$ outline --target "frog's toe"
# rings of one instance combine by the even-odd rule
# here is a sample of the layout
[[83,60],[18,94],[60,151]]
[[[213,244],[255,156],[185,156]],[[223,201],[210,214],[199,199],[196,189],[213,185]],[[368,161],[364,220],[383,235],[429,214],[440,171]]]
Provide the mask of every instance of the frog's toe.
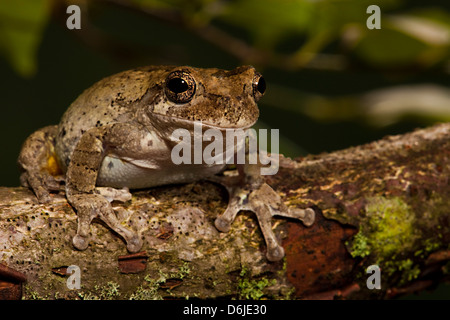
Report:
[[65,184],[64,177],[60,175],[59,176],[55,176],[49,175],[47,176],[46,176],[44,181],[45,187],[47,190],[52,191],[64,191],[65,189]]
[[53,200],[53,199],[49,192],[43,188],[41,187],[42,188],[38,188],[35,192],[37,198],[40,204],[48,204],[52,202]]
[[228,204],[228,206],[226,210],[216,218],[215,223],[216,228],[220,231],[223,232],[227,232],[230,230],[232,222],[233,222],[237,214],[240,210],[245,210],[246,208],[242,203],[242,198],[239,194],[238,196],[232,195]]
[[41,179],[34,178],[34,179],[26,172],[21,175],[21,185],[28,188],[31,188],[35,195],[39,203],[44,204],[50,203],[53,199],[50,194],[48,188],[45,187],[45,184],[42,183]]
[[304,209],[294,208],[288,208],[290,209],[286,211],[288,212],[278,212],[278,215],[292,218],[296,219],[301,220],[306,227],[312,226],[315,220],[315,211],[311,208]]
[[277,246],[270,248],[272,247],[268,247],[267,251],[266,256],[269,261],[273,261],[273,262],[281,260],[285,255],[285,252],[282,246],[277,245]]
[[95,192],[101,195],[105,198],[110,202],[115,201],[126,202],[132,199],[132,194],[130,193],[128,188],[116,189],[117,188],[105,187],[95,187]]
[[127,244],[127,250],[133,253],[137,252],[142,248],[142,242],[138,232],[130,230],[122,225],[121,222],[110,206],[108,201],[108,210],[104,210],[100,216],[100,219],[107,224],[110,228],[116,232],[124,239]]
[[216,228],[221,232],[227,232],[229,231],[231,227],[231,223],[222,217],[220,215],[217,219],[216,217],[215,224]]
[[313,224],[315,220],[315,212],[312,208],[309,208],[305,209],[305,214],[302,220],[303,224],[308,227],[312,225],[314,225]]
[[127,250],[131,253],[135,253],[140,251],[143,245],[143,243],[141,239],[138,235],[134,235],[127,243]]
[[74,236],[73,241],[72,241],[75,248],[79,250],[86,250],[89,244],[89,240],[88,237],[84,237],[78,234]]

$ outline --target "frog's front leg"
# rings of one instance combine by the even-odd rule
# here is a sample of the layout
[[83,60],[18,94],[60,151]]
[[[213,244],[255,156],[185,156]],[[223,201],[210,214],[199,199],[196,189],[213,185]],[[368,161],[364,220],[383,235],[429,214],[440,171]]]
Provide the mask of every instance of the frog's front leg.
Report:
[[131,128],[126,124],[114,124],[92,129],[84,133],[73,152],[66,176],[66,193],[68,200],[77,212],[78,218],[78,227],[76,236],[73,239],[73,243],[76,248],[80,250],[86,249],[89,243],[90,225],[93,219],[97,218],[103,221],[113,230],[123,237],[127,244],[127,249],[131,252],[136,252],[140,250],[142,246],[142,242],[138,234],[122,226],[112,208],[110,201],[116,200],[125,201],[131,197],[130,193],[125,189],[119,190],[111,188],[96,188],[96,183],[100,167],[107,152],[111,150],[115,150],[120,151],[125,146],[129,146],[125,140],[129,137]]
[[230,194],[228,207],[225,212],[217,217],[215,221],[215,225],[218,230],[224,232],[228,231],[237,214],[241,210],[249,210],[256,214],[261,230],[267,246],[267,252],[266,257],[271,261],[276,261],[281,260],[284,256],[284,250],[277,240],[272,228],[272,217],[277,215],[301,220],[305,226],[311,226],[315,219],[315,213],[313,209],[309,208],[305,209],[289,208],[285,205],[281,198],[263,179],[256,171],[259,167],[258,165],[247,164],[245,165],[238,165],[239,172],[239,176],[229,177],[222,179],[213,179],[225,186]]

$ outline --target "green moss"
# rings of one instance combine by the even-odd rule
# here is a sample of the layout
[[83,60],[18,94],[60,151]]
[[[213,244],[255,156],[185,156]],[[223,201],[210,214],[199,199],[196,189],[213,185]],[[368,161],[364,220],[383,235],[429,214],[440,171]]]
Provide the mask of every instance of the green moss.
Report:
[[[414,256],[417,256],[421,258],[424,258],[429,254],[437,250],[441,245],[441,243],[432,238],[428,238],[423,241],[422,248],[418,250],[414,253]],[[441,236],[439,233],[438,238],[441,238]]]
[[238,294],[238,299],[254,300],[258,300],[262,298],[265,294],[264,289],[270,285],[275,285],[277,280],[273,279],[270,280],[266,278],[256,279],[250,279],[249,270],[244,266],[243,266],[240,273],[241,279],[239,279],[237,288]]
[[259,280],[241,279],[238,284],[239,299],[246,299],[259,300],[264,294],[264,289],[275,281],[275,280],[270,281],[265,278]]
[[364,257],[372,254],[376,257],[376,261],[379,262],[392,259],[406,250],[411,248],[415,239],[413,226],[414,214],[409,206],[401,198],[381,198],[369,199],[368,205],[366,206],[367,220],[362,223],[358,233],[354,238],[350,251],[353,257]]
[[413,235],[413,221],[414,215],[408,205],[399,198],[387,199],[383,198],[374,201],[367,206],[367,212],[370,217],[370,227],[373,232],[371,244],[376,250],[379,255],[384,258],[389,258],[396,255],[400,252],[412,245]]
[[400,271],[402,271],[402,277],[400,281],[400,283],[405,283],[412,280],[416,279],[419,276],[420,272],[418,265],[414,265],[413,261],[409,259],[408,259],[401,261],[398,265],[399,272]]
[[370,255],[370,246],[368,243],[368,237],[364,236],[362,232],[358,232],[355,236],[353,240],[352,248],[350,254],[354,257],[364,257]]
[[245,266],[242,266],[240,274],[241,277],[244,277],[248,275],[249,273],[248,267],[244,265]]
[[371,263],[380,265],[384,273],[389,276],[397,272],[401,272],[399,283],[402,284],[418,277],[420,273],[420,267],[409,258],[405,259],[408,254],[420,255],[424,252],[430,252],[435,249],[439,244],[430,240],[424,244],[421,244],[422,249],[414,251],[415,241],[417,237],[413,223],[414,221],[414,213],[410,207],[400,198],[381,198],[370,199],[366,209],[366,220],[361,223],[361,227],[349,246],[351,255],[362,258],[370,256]]
[[285,291],[283,298],[282,296],[282,299],[287,300],[291,300],[295,298],[294,296],[296,291],[296,288],[294,287],[291,288]]

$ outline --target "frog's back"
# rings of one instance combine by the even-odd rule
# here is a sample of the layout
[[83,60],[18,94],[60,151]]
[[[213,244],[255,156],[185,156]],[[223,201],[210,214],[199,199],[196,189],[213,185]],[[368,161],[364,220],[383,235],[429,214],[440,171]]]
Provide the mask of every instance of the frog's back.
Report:
[[150,87],[154,86],[159,74],[166,71],[156,67],[144,67],[122,72],[103,79],[84,91],[70,106],[64,114],[58,127],[58,132],[55,147],[60,163],[64,170],[66,169],[70,160],[70,156],[78,141],[85,132],[94,127],[104,126],[113,123],[131,121],[137,109],[141,104],[139,103]]

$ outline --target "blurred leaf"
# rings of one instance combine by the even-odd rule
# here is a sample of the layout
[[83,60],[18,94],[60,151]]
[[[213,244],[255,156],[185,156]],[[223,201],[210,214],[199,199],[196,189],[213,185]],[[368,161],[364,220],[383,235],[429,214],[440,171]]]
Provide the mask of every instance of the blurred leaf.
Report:
[[15,0],[13,1],[0,1],[0,50],[16,71],[23,76],[31,76],[35,73],[37,66],[37,60],[36,56],[38,47],[42,37],[43,30],[49,18],[51,0]]
[[370,30],[362,25],[349,25],[344,32],[343,37],[349,47],[351,47],[359,58],[367,63],[376,67],[405,67],[413,65],[429,66],[444,60],[450,57],[450,17],[443,9],[438,12],[431,10],[425,10],[423,11],[418,11],[414,14],[402,14],[386,16],[382,17],[381,29],[377,30]]
[[[342,39],[359,59],[374,67],[397,67],[414,65],[429,66],[441,61],[448,56],[449,46],[449,15],[443,10],[421,9],[409,14],[388,15],[391,9],[400,9],[404,2],[400,0],[321,0],[200,0],[191,1],[170,0],[132,0],[137,4],[155,8],[163,8],[176,11],[184,16],[187,22],[194,26],[206,25],[213,19],[242,29],[253,46],[276,54],[277,45],[298,38],[298,46],[290,45],[293,54],[289,58],[288,64],[298,67],[304,66],[329,45]],[[381,8],[382,30],[369,30],[365,24],[371,14],[367,13],[367,8],[374,3]]]
[[450,46],[450,24],[440,23],[424,17],[418,17],[407,15],[397,15],[392,17],[388,20],[389,24],[394,28],[407,34],[423,42],[433,46]]
[[142,7],[157,8],[175,8],[181,4],[179,0],[130,0],[137,5]]
[[[368,16],[366,12],[368,6],[373,4],[373,0],[323,0],[319,1],[309,0],[241,0],[230,2],[219,19],[245,29],[252,37],[255,46],[273,50],[277,43],[282,42],[285,38],[292,34],[304,36],[306,41],[298,43],[298,50],[293,58],[297,65],[304,65],[309,61],[319,52],[330,43],[339,38],[344,26],[351,23],[365,26],[366,20]],[[377,4],[382,5],[385,11],[398,5],[399,0],[378,0]]]
[[354,51],[361,59],[377,67],[392,67],[396,66],[398,67],[407,66],[413,63],[422,52],[427,49],[427,45],[420,41],[400,31],[384,27],[379,30],[374,30],[364,31],[365,34],[361,38]]
[[[394,28],[420,41],[426,45],[426,48],[417,55],[416,60],[418,63],[424,66],[430,66],[446,59],[450,59],[450,18],[447,13],[449,20],[443,21],[437,20],[433,17],[407,15],[395,16],[390,22]],[[446,11],[442,11],[443,14]]]
[[424,123],[427,121],[431,123],[436,122],[446,122],[450,121],[450,89],[445,87],[433,84],[422,84],[418,85],[408,85],[398,86],[376,90],[367,93],[359,99],[360,109],[365,118],[371,125],[380,126],[387,126],[398,122],[407,117],[414,117],[420,119]]
[[[315,7],[314,16],[308,29],[310,36],[326,31],[331,32],[337,35],[341,32],[343,27],[349,24],[357,24],[366,26],[366,21],[370,15],[366,12],[368,7],[374,4],[374,0],[326,0],[322,1],[315,1]],[[384,13],[391,9],[397,7],[400,2],[399,0],[378,0],[376,3]]]
[[277,43],[283,35],[293,32],[304,33],[311,21],[313,10],[315,5],[313,1],[295,0],[241,0],[229,2],[220,18],[222,20],[245,29],[252,35],[256,44],[261,47],[270,47]]
[[450,29],[450,13],[445,10],[446,9],[440,8],[422,8],[419,10],[415,10],[411,12],[410,11],[410,15],[427,19],[436,23],[442,24],[444,26],[448,29],[449,27]]

